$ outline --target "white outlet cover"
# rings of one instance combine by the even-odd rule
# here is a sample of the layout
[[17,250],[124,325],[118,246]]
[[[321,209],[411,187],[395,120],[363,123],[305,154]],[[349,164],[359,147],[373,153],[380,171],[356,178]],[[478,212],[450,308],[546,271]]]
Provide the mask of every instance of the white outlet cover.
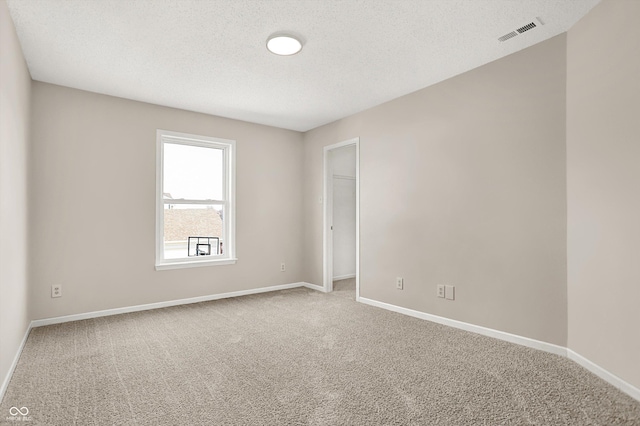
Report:
[[396,288],[400,290],[404,289],[403,288],[403,278],[399,277],[397,277],[396,280]]
[[445,297],[445,286],[443,285],[438,285],[437,288],[437,293],[438,297],[443,298]]
[[60,286],[53,285],[51,288],[51,297],[54,298],[61,297],[62,295],[62,287]]
[[448,285],[446,286],[445,287],[445,298],[449,300],[454,300],[455,296],[455,287],[453,286]]

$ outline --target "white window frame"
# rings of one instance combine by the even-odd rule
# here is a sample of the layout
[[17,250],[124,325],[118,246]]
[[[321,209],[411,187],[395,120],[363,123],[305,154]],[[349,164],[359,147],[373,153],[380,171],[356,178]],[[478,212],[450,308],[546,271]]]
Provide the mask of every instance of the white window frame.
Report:
[[[219,265],[236,264],[235,195],[235,174],[236,166],[235,161],[236,153],[234,140],[230,140],[189,134],[158,129],[156,141],[156,254],[155,269],[159,270]],[[222,149],[224,159],[223,163],[225,169],[223,186],[224,200],[217,200],[204,202],[197,200],[172,200],[171,204],[211,204],[223,206],[224,218],[223,223],[225,240],[223,255],[212,257],[208,256],[174,259],[164,259],[164,211],[165,201],[163,196],[164,152],[165,143],[169,143],[210,148]]]

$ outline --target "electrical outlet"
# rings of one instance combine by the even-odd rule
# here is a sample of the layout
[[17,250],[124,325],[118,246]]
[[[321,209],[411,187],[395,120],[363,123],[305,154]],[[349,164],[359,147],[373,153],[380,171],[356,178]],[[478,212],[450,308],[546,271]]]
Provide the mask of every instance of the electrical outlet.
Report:
[[62,295],[62,286],[60,285],[52,285],[51,288],[51,297],[54,298],[61,297]]
[[445,286],[443,285],[437,285],[437,296],[440,298],[445,298]]
[[286,267],[285,262],[282,262],[280,266],[280,271],[282,272],[286,271]]
[[403,290],[403,278],[399,277],[397,277],[396,280],[396,289]]
[[445,298],[449,300],[454,300],[455,296],[455,287],[453,286],[448,285],[446,286],[445,287]]

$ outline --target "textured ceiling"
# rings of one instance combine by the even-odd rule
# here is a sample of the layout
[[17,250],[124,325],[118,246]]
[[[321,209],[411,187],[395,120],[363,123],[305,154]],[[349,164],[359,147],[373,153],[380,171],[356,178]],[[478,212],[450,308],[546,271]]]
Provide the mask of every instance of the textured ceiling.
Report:
[[[193,0],[7,0],[32,78],[41,81],[131,99],[301,131],[306,131],[425,87],[525,48],[566,31],[600,0]],[[282,30],[301,35],[305,46],[299,55],[278,58],[264,48],[269,35]],[[539,26],[502,43],[497,38],[533,21]],[[541,25],[535,18],[540,17],[546,25]]]

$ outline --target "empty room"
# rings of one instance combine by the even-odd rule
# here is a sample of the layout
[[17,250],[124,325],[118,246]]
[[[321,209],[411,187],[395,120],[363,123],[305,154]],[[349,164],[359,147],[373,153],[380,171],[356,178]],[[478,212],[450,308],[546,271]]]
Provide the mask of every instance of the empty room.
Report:
[[0,0],[0,424],[80,425],[640,425],[640,32],[637,0]]

